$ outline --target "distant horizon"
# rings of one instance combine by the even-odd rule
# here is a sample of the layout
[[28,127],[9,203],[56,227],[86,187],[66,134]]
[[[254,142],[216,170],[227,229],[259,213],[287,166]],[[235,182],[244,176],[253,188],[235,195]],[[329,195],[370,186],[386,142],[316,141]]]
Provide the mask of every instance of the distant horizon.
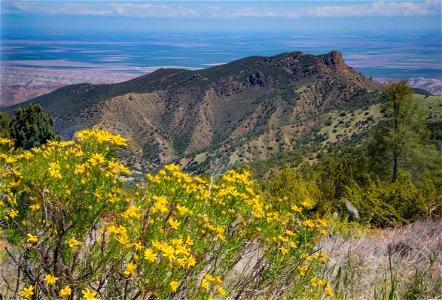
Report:
[[[82,63],[94,61],[95,57],[75,53],[75,46],[61,55],[44,55],[46,51],[61,52],[66,48],[59,45],[83,45],[93,51],[101,51],[102,59],[108,62],[114,58],[102,51],[105,46],[118,54],[137,57],[158,50],[157,46],[170,47],[159,52],[180,51],[194,47],[196,52],[206,50],[215,52],[218,46],[221,51],[232,52],[232,55],[208,57],[203,64],[200,60],[192,65],[180,64],[171,54],[166,62],[161,58],[138,63],[136,58],[127,62],[136,67],[168,66],[172,65],[197,68],[203,65],[229,61],[251,55],[268,55],[292,51],[303,51],[315,54],[336,50],[343,52],[352,66],[364,68],[367,63],[372,64],[378,57],[354,65],[352,56],[356,54],[365,55],[383,53],[391,57],[391,61],[382,58],[382,68],[387,68],[391,65],[400,66],[400,69],[442,69],[442,55],[441,2],[437,0],[387,1],[295,1],[118,1],[9,0],[1,2],[1,57],[2,63],[24,57],[28,60],[54,59]],[[30,45],[31,41],[35,44],[33,49],[21,50]],[[239,45],[247,49],[239,51]],[[46,45],[37,46],[44,40]],[[135,42],[140,46],[135,49]],[[183,61],[188,63],[187,56]]]
[[324,54],[334,50],[340,51],[348,64],[368,76],[393,78],[424,77],[441,77],[440,39],[431,33],[404,33],[395,35],[374,33],[364,35],[346,34],[331,35],[322,33],[310,34],[289,34],[278,32],[272,34],[256,33],[190,33],[184,34],[134,33],[81,33],[49,34],[29,32],[25,34],[2,36],[1,59],[3,66],[17,66],[63,68],[69,67],[120,70],[141,73],[154,67],[174,67],[194,69],[225,63],[250,56],[271,56],[286,52],[300,51],[315,55]]
[[0,41],[2,102],[5,94],[16,99],[50,90],[63,84],[77,83],[85,78],[92,83],[105,83],[129,78],[135,74],[143,74],[159,67],[175,67],[196,69],[229,62],[242,58],[255,55],[268,56],[286,52],[300,51],[317,55],[336,50],[342,52],[346,63],[367,76],[396,79],[417,77],[432,78],[442,78],[441,2],[436,0],[417,1],[222,1],[23,1],[1,1],[1,37]]

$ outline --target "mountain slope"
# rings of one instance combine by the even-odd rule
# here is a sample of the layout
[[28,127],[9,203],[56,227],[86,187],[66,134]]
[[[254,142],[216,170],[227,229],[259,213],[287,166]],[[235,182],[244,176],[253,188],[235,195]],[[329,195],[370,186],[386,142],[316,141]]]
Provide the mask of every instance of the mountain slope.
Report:
[[162,69],[123,83],[104,85],[81,84],[65,87],[31,101],[42,104],[47,113],[54,117],[57,131],[67,138],[80,128],[95,126],[126,136],[130,141],[129,149],[123,154],[128,161],[144,168],[179,160],[184,166],[201,166],[216,158],[225,164],[231,164],[265,158],[271,155],[291,148],[319,125],[325,113],[337,108],[354,103],[367,103],[373,100],[373,92],[382,89],[380,84],[370,80],[347,65],[339,52],[334,51],[324,55],[315,56],[300,52],[286,53],[270,57],[249,57],[223,65],[201,70]]

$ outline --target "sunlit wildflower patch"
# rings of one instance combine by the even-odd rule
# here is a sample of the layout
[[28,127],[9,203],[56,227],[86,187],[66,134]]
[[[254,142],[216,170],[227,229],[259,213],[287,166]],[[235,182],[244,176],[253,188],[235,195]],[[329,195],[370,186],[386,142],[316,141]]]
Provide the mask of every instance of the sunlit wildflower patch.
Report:
[[[324,221],[304,216],[302,208],[286,199],[282,202],[270,200],[257,189],[252,175],[247,167],[228,171],[213,182],[208,178],[190,175],[181,171],[177,165],[167,165],[156,174],[147,174],[145,180],[132,187],[124,186],[122,179],[130,174],[130,170],[115,160],[115,148],[127,144],[124,138],[100,130],[84,130],[77,133],[73,141],[54,142],[29,150],[14,150],[9,140],[0,139],[0,216],[7,225],[9,242],[17,248],[15,261],[21,270],[26,270],[21,277],[19,293],[21,297],[104,299],[144,299],[154,296],[158,298],[214,299],[233,298],[239,295],[250,298],[263,298],[276,291],[285,297],[294,297],[310,292],[316,295],[333,296],[330,286],[320,278],[319,271],[326,260],[325,254],[319,253],[315,245],[321,234],[326,234],[327,227]],[[248,266],[239,272],[240,265]],[[43,284],[47,288],[35,288]]]

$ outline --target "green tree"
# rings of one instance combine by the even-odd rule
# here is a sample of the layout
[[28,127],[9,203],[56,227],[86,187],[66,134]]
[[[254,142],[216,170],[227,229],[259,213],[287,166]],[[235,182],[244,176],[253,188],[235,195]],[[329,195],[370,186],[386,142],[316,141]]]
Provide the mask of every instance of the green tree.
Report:
[[431,146],[428,142],[429,135],[429,131],[426,125],[426,112],[415,103],[413,101],[412,96],[413,90],[407,85],[407,81],[391,82],[384,91],[384,102],[383,106],[384,118],[378,125],[374,131],[368,144],[367,148],[369,160],[369,166],[371,171],[382,178],[390,178],[393,183],[397,180],[400,167],[414,175],[416,175],[431,159],[430,151]]
[[15,146],[27,149],[44,144],[49,140],[58,138],[53,129],[53,119],[44,113],[42,107],[38,104],[31,104],[25,108],[20,108],[14,112],[14,117],[10,123],[10,132],[11,138],[15,139]]
[[9,127],[10,121],[6,113],[0,113],[0,138],[9,138],[10,136]]
[[316,178],[316,184],[319,191],[318,211],[322,214],[331,213],[335,211],[341,211],[345,210],[343,199],[347,188],[355,183],[354,182],[353,173],[351,165],[347,162],[341,161],[327,160],[321,167]]

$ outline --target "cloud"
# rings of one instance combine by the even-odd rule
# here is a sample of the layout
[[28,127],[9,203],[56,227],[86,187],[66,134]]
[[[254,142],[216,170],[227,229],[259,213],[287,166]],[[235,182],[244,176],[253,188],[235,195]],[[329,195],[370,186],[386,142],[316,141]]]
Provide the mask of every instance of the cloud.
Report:
[[317,6],[307,9],[307,15],[315,17],[348,17],[371,16],[420,16],[441,15],[441,1],[410,2],[395,2],[391,1],[387,2],[383,1],[376,1],[378,2],[373,2],[354,5],[349,4],[345,5],[329,5]]
[[192,18],[215,19],[250,18],[282,18],[293,19],[309,17],[314,18],[381,16],[422,16],[441,15],[441,2],[437,0],[428,0],[426,1],[385,1],[353,2],[334,4],[330,1],[318,3],[306,2],[283,2],[284,4],[278,6],[271,2],[187,2],[107,2],[46,2],[6,1],[2,3],[2,14],[66,15],[113,16],[120,16],[142,18]]
[[78,15],[101,16],[116,16],[139,17],[161,17],[172,18],[181,17],[188,18],[200,16],[200,12],[196,11],[192,8],[181,5],[177,6],[161,4],[144,3],[135,2],[129,3],[107,2],[55,2],[34,2],[15,1],[11,2],[2,2],[2,14],[22,14],[47,15]]

